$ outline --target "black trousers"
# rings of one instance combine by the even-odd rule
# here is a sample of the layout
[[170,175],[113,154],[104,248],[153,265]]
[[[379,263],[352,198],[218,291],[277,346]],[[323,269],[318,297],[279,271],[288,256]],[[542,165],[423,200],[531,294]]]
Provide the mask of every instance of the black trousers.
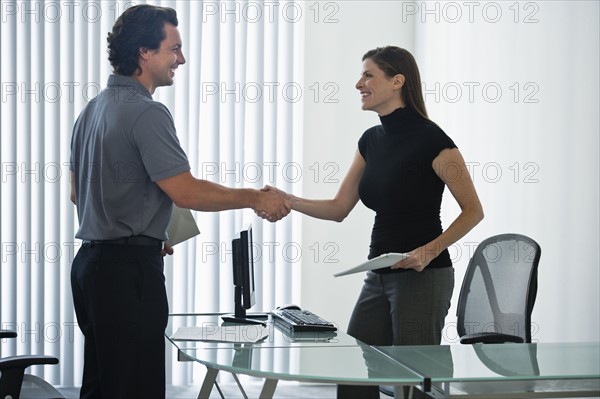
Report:
[[74,258],[71,273],[71,280],[74,305],[79,326],[85,338],[83,379],[80,398],[165,398],[165,345],[164,336],[168,315],[168,307],[160,243],[152,246],[85,243]]

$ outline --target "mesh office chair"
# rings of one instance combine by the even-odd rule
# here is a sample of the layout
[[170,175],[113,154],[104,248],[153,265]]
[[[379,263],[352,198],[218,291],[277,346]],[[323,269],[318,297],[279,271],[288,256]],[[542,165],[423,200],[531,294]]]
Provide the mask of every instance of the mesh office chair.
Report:
[[488,238],[478,245],[469,263],[463,282],[457,306],[457,326],[460,342],[464,344],[483,343],[499,343],[509,342],[518,343],[531,343],[531,315],[537,294],[537,269],[541,254],[540,246],[531,238],[518,234],[502,234]]
[[[531,343],[531,315],[537,294],[537,270],[541,254],[540,246],[531,238],[518,234],[502,234],[488,238],[478,245],[468,265],[458,300],[457,315],[457,328],[461,344],[488,343]],[[520,371],[502,370],[501,359],[490,359],[481,348],[475,347],[477,355],[481,358],[482,362],[501,374],[514,375]],[[521,364],[523,368],[534,374],[539,372],[535,355],[535,348],[532,348]],[[393,396],[392,391],[386,387],[381,387],[380,392]],[[457,388],[469,390],[469,385],[454,384]]]
[[[477,247],[466,272],[458,301],[457,313],[458,319],[457,329],[462,344],[479,344],[473,346],[475,353],[484,365],[499,375],[510,376],[522,376],[539,375],[536,346],[530,346],[527,351],[496,350],[488,343],[531,343],[531,316],[537,293],[537,270],[541,254],[540,246],[531,238],[517,234],[503,234],[488,238]],[[453,388],[460,392],[474,396],[488,394],[491,388],[488,382],[469,381],[452,384]],[[534,392],[539,388],[535,381],[525,379],[513,382],[513,388],[522,392]]]
[[[44,380],[38,377],[24,373],[25,369],[32,365],[57,364],[59,360],[55,357],[40,355],[20,355],[22,356],[0,357],[0,399],[4,399],[8,398],[15,399],[41,398],[46,399],[61,399],[65,397],[50,384]],[[14,338],[17,336],[16,332],[8,330],[0,330],[0,339],[9,338]]]

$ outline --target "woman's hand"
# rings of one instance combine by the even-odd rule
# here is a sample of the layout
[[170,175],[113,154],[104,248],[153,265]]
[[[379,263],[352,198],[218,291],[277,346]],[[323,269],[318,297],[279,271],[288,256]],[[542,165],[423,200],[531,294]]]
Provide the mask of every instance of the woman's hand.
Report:
[[409,256],[402,260],[391,266],[391,269],[413,269],[419,272],[423,271],[433,259],[440,254],[436,251],[431,249],[426,246],[422,246],[415,249],[407,254]]

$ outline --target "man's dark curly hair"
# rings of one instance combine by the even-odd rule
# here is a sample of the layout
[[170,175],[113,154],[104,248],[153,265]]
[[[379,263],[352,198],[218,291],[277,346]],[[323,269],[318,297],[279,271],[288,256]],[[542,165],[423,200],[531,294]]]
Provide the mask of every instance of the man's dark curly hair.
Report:
[[139,64],[139,52],[141,48],[158,49],[162,40],[166,37],[163,25],[167,22],[177,27],[178,23],[176,11],[171,8],[144,4],[131,7],[124,11],[115,23],[107,38],[108,44],[109,59],[115,74],[127,76],[131,76],[140,69]]

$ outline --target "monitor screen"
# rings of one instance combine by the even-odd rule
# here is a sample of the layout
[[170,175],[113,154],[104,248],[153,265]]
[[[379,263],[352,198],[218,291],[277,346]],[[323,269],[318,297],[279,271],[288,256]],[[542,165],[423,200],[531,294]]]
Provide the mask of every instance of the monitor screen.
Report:
[[239,244],[240,260],[239,265],[241,272],[242,298],[242,305],[244,309],[250,309],[255,303],[255,292],[254,269],[253,242],[252,227],[250,224],[246,229],[240,232],[240,246]]
[[254,306],[255,302],[254,256],[252,226],[250,225],[241,231],[238,238],[233,239],[233,271],[234,293],[234,315],[221,317],[227,322],[254,324],[264,324],[264,322],[256,319],[264,319],[269,316],[264,313],[256,313],[249,315],[245,311]]

